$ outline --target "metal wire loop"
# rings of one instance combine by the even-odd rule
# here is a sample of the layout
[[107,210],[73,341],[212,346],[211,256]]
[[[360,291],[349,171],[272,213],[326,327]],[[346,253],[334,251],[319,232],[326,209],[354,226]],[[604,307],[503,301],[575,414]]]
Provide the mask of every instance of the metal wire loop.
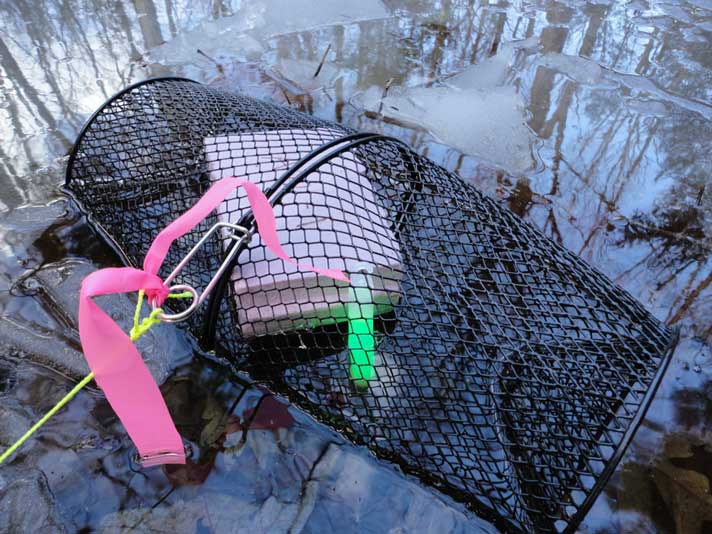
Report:
[[[233,259],[240,250],[242,245],[251,242],[252,232],[245,227],[225,222],[218,222],[212,226],[183,258],[164,281],[166,285],[175,279],[196,253],[211,237],[217,230],[223,230],[224,237],[233,241],[224,260],[214,275],[201,293],[191,286],[186,284],[178,284],[170,287],[171,293],[183,291],[189,291],[192,295],[192,302],[188,308],[175,314],[164,314],[158,315],[163,322],[180,322],[190,317],[207,297],[229,267]],[[150,301],[153,309],[159,307],[155,298]]]

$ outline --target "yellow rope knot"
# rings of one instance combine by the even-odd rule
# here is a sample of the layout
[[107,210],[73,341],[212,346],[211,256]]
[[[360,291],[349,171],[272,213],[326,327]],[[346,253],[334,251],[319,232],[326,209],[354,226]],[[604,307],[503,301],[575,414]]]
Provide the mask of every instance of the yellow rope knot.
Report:
[[137,304],[133,318],[133,325],[129,333],[130,339],[134,342],[146,333],[155,325],[159,324],[161,321],[160,316],[163,312],[162,308],[156,308],[151,311],[149,315],[142,320],[140,320],[140,316],[143,300],[145,295],[144,290],[139,290]]
[[[164,313],[162,308],[156,308],[152,310],[148,316],[140,321],[140,314],[145,293],[144,290],[139,290],[137,305],[134,314],[133,321],[133,325],[129,333],[131,341],[135,341],[149,331],[151,327],[161,322],[160,316]],[[188,291],[182,293],[170,294],[166,298],[192,298],[192,293]]]

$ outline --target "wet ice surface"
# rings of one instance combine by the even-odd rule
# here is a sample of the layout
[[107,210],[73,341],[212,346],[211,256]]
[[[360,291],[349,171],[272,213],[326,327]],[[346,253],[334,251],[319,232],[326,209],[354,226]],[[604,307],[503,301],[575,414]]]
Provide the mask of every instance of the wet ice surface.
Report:
[[[109,95],[132,81],[159,74],[181,75],[293,106],[352,127],[397,136],[493,196],[626,288],[661,320],[681,328],[682,338],[664,382],[626,457],[583,524],[582,532],[706,532],[712,524],[711,479],[712,369],[712,192],[709,148],[712,137],[711,7],[708,2],[475,2],[325,2],[311,10],[285,2],[144,1],[105,3],[82,0],[72,5],[46,0],[42,9],[25,0],[1,4],[0,171],[0,443],[4,448],[87,371],[79,353],[74,320],[79,279],[89,270],[117,262],[58,191],[66,151],[85,118]],[[87,389],[0,471],[0,516],[15,530],[147,530],[167,524],[175,531],[261,530],[430,531],[478,531],[485,527],[459,505],[395,471],[296,411],[272,401],[253,409],[265,392],[229,379],[218,369],[192,357],[194,348],[182,330],[163,325],[140,346],[179,420],[180,431],[192,441],[194,460],[187,469],[135,471],[128,440],[98,390]],[[127,318],[133,306],[128,297],[106,303],[117,317]],[[326,52],[319,76],[313,76]]]
[[237,53],[240,58],[259,58],[260,54],[266,50],[268,39],[284,34],[303,31],[326,26],[331,26],[365,20],[387,18],[389,14],[381,0],[363,0],[356,3],[342,0],[327,2],[315,2],[308,0],[263,0],[241,4],[232,14],[212,20],[202,22],[196,27],[181,33],[164,43],[150,50],[147,56],[149,60],[166,65],[179,65],[196,60],[196,50],[216,58],[224,57],[233,62]]
[[424,129],[440,142],[468,155],[474,155],[515,173],[520,173],[532,169],[532,133],[526,125],[525,106],[515,87],[506,83],[510,65],[519,47],[512,43],[501,47],[497,54],[465,69],[461,72],[444,80],[439,86],[391,87],[387,89],[374,85],[353,100],[372,116],[387,118],[409,127]]

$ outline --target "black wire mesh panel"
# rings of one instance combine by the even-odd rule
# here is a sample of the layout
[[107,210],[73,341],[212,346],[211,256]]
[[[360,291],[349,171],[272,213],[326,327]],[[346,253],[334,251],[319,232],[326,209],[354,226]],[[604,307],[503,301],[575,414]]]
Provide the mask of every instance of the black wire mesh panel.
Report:
[[[94,115],[80,135],[68,164],[67,186],[104,236],[114,241],[126,262],[139,266],[157,231],[192,205],[218,178],[235,175],[260,183],[275,206],[279,236],[289,255],[315,265],[344,269],[352,277],[350,285],[302,272],[272,257],[257,237],[246,247],[210,299],[189,321],[198,338],[236,367],[243,368],[350,437],[465,502],[506,531],[572,532],[603,486],[640,421],[670,356],[676,337],[622,290],[576,257],[455,176],[392,139],[363,134],[281,107],[175,78],[140,83],[118,94]],[[164,276],[215,222],[253,224],[244,195],[236,191],[211,218],[172,246]],[[183,272],[179,281],[201,289],[207,284],[233,241],[229,232],[216,233]]]

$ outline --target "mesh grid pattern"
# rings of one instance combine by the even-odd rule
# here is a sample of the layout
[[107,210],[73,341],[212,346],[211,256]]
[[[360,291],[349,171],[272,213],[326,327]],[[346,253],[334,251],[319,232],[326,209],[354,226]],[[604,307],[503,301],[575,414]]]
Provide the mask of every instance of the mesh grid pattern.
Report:
[[[178,79],[163,79],[135,85],[108,102],[88,123],[69,162],[67,186],[97,226],[117,243],[129,263],[139,266],[157,231],[191,206],[220,176],[245,176],[282,194],[274,207],[283,248],[298,260],[348,271],[352,286],[297,271],[271,257],[257,238],[246,247],[210,302],[190,318],[190,326],[202,343],[360,443],[465,502],[506,531],[573,532],[616,463],[641,418],[670,355],[675,336],[628,295],[588,265],[449,172],[397,142],[376,136],[356,143],[337,144],[353,131],[285,108]],[[166,275],[214,222],[251,223],[244,196],[236,192],[213,216],[173,246],[161,274]],[[233,241],[223,232],[205,246],[176,281],[204,288]],[[278,178],[304,158],[313,169],[275,189]],[[310,152],[331,141],[335,147],[309,159]]]

